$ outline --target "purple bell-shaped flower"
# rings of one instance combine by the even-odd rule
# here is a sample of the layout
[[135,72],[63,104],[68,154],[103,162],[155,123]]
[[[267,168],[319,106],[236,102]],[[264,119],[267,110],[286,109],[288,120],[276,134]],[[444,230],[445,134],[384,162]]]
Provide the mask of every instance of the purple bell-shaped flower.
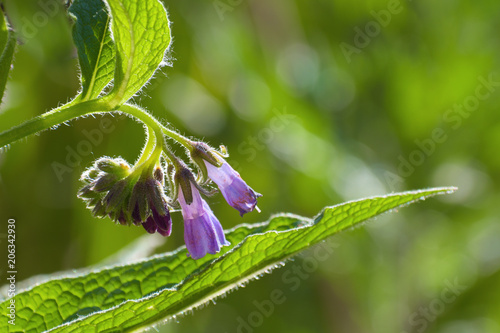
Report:
[[257,198],[263,195],[256,192],[246,184],[246,182],[240,177],[239,173],[232,168],[227,162],[223,161],[220,167],[214,165],[205,160],[208,176],[214,183],[216,183],[223,196],[231,206],[239,211],[241,216],[246,213],[250,212],[257,208]]
[[193,259],[198,259],[204,257],[207,253],[214,254],[218,253],[222,246],[231,245],[226,239],[221,225],[206,202],[201,196],[198,189],[190,182],[191,191],[190,196],[193,200],[189,205],[185,199],[186,195],[183,192],[182,187],[179,187],[178,201],[181,207],[184,223],[184,235],[185,243],[190,255]]

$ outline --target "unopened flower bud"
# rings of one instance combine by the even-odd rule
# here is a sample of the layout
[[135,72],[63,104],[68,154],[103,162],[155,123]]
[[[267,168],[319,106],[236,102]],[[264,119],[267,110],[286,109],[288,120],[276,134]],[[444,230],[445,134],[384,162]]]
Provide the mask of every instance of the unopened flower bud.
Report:
[[95,167],[100,170],[106,173],[115,174],[119,177],[124,177],[128,174],[130,169],[130,165],[124,160],[120,158],[113,159],[105,157],[98,159],[95,163]]
[[163,185],[164,185],[164,174],[162,168],[158,166],[158,167],[155,168],[154,174],[154,178]]
[[98,196],[98,193],[94,192],[92,189],[92,185],[90,184],[88,185],[86,185],[78,191],[78,197],[79,197],[83,199],[90,199],[94,198]]
[[92,190],[96,192],[101,192],[110,190],[118,180],[119,179],[117,175],[113,174],[104,174],[98,178],[93,184]]
[[124,179],[117,182],[108,192],[104,198],[104,202],[106,206],[106,210],[108,211],[116,210],[122,206],[126,199],[129,194],[127,186],[129,182]]
[[106,211],[105,207],[102,203],[101,201],[98,201],[92,210],[92,212],[94,216],[102,218],[106,216]]
[[80,178],[82,182],[89,184],[95,181],[97,178],[99,174],[99,170],[96,169],[91,167],[84,172],[83,173]]
[[212,164],[216,166],[220,166],[221,164],[217,155],[221,155],[217,151],[203,142],[194,142],[190,149],[190,156],[197,166],[202,176],[202,180],[206,180],[208,177],[205,161],[207,161]]
[[146,221],[142,223],[142,225],[147,232],[151,234],[154,234],[157,230],[156,224],[151,216]]
[[152,209],[153,208],[162,215],[164,215],[169,211],[166,205],[166,201],[165,196],[163,192],[163,186],[158,181],[153,179],[149,179],[146,183],[148,201]]
[[195,183],[195,181],[192,173],[187,166],[183,165],[176,170],[174,177],[174,186],[179,187],[179,193],[182,191],[184,199],[188,205],[192,203],[193,199],[191,188],[191,182]]
[[147,191],[145,183],[146,182],[140,181],[135,184],[130,197],[128,204],[128,210],[131,214],[131,215],[134,220],[134,224],[139,224],[144,221],[146,221],[149,212],[148,210]]
[[[164,236],[171,235],[172,223],[168,205],[170,201],[163,190],[165,175],[161,166],[151,167],[159,164],[159,160],[151,162],[156,164],[130,168],[129,164],[121,158],[113,159],[105,157],[98,160],[84,172],[81,178],[84,184],[79,193],[79,197],[85,201],[87,207],[92,210],[93,216],[102,217],[107,216],[114,221],[123,225],[141,225],[150,233],[157,232]],[[171,178],[171,170],[167,177]]]

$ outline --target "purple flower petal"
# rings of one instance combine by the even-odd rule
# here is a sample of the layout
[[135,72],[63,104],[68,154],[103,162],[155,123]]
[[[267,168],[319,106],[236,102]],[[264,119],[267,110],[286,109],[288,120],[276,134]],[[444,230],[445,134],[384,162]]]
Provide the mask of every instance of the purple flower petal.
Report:
[[152,216],[153,220],[156,225],[156,231],[165,237],[170,236],[172,229],[172,221],[170,215],[170,214],[167,209],[167,214],[163,216],[158,213],[154,207],[152,207]]
[[219,252],[222,246],[231,245],[226,239],[221,225],[206,202],[202,199],[198,190],[191,183],[193,201],[189,206],[185,201],[182,190],[179,191],[179,202],[181,206],[184,220],[184,239],[190,256],[194,259],[198,259],[203,257],[208,253],[215,254]]
[[216,183],[228,204],[239,211],[241,216],[246,213],[253,211],[256,207],[257,203],[257,198],[261,196],[261,195],[248,186],[244,180],[240,176],[227,162],[223,162],[222,167],[217,167],[208,162],[205,161],[209,178]]
[[155,233],[157,231],[157,227],[156,224],[153,219],[152,216],[149,216],[146,221],[142,223],[142,225],[147,232],[151,234]]
[[210,219],[212,223],[213,228],[215,231],[215,236],[216,234],[218,244],[222,247],[223,246],[229,246],[230,244],[231,243],[226,240],[225,235],[222,226],[206,202],[207,201],[203,201],[203,204],[205,209],[208,213],[206,214],[211,217]]

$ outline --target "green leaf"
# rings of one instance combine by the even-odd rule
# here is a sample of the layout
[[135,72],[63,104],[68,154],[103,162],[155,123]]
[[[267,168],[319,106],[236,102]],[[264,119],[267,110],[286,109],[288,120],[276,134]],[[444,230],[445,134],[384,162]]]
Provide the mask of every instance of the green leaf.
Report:
[[6,20],[4,14],[0,11],[0,53],[1,51],[0,58],[0,102],[2,101],[6,85],[11,67],[16,46],[16,39],[13,32],[8,28]]
[[16,326],[7,325],[9,299],[1,303],[0,332],[41,332],[49,329],[53,332],[124,332],[150,325],[161,320],[167,319],[200,305],[277,266],[298,252],[321,242],[330,236],[353,227],[377,215],[434,195],[453,192],[454,188],[437,188],[369,198],[325,208],[316,218],[310,219],[288,214],[275,216],[267,222],[251,225],[243,224],[225,233],[232,246],[224,247],[222,252],[216,255],[208,255],[199,260],[190,259],[184,246],[176,251],[153,257],[141,262],[112,267],[71,277],[57,278],[21,292],[15,297],[16,311]]
[[116,67],[114,79],[114,88],[109,98],[117,105],[121,105],[134,95],[146,84],[163,61],[167,49],[171,41],[169,23],[166,10],[158,0],[107,0],[112,13],[112,28],[116,49]]
[[70,14],[74,17],[75,21],[73,28],[73,40],[78,50],[78,54],[81,71],[82,91],[79,98],[83,101],[96,98],[113,78],[115,67],[115,46],[111,38],[110,23],[111,19],[107,12],[105,4],[102,0],[75,0],[69,9]]

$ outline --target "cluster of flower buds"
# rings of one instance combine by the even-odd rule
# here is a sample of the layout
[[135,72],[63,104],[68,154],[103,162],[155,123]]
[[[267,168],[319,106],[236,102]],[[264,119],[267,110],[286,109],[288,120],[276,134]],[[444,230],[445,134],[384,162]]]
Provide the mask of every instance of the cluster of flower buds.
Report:
[[[195,178],[189,167],[176,157],[168,156],[166,166],[162,166],[159,160],[133,167],[121,158],[101,158],[83,173],[81,179],[84,184],[78,195],[83,199],[96,217],[109,217],[114,221],[123,225],[142,225],[149,234],[157,232],[164,236],[170,236],[172,225],[169,208],[180,207],[184,221],[184,239],[190,256],[194,259],[199,259],[208,253],[215,254],[224,246],[229,244],[225,237],[222,226],[201,194],[207,195],[211,194],[203,187],[211,180],[216,184],[226,201],[242,215],[257,209],[257,198],[262,195],[255,192],[225,160],[226,154],[222,151],[218,151],[201,142],[190,142],[189,156],[199,170],[199,177]],[[169,186],[164,189],[165,179]]]
[[164,192],[163,181],[164,177],[161,167],[157,167],[150,175],[146,172],[135,172],[126,161],[120,158],[111,159],[106,157],[99,159],[83,173],[81,180],[86,185],[79,191],[78,196],[86,202],[87,208],[91,209],[94,216],[102,218],[107,216],[114,221],[123,225],[142,225],[148,233],[157,232],[164,236],[170,236],[172,224],[167,203],[167,198]]

